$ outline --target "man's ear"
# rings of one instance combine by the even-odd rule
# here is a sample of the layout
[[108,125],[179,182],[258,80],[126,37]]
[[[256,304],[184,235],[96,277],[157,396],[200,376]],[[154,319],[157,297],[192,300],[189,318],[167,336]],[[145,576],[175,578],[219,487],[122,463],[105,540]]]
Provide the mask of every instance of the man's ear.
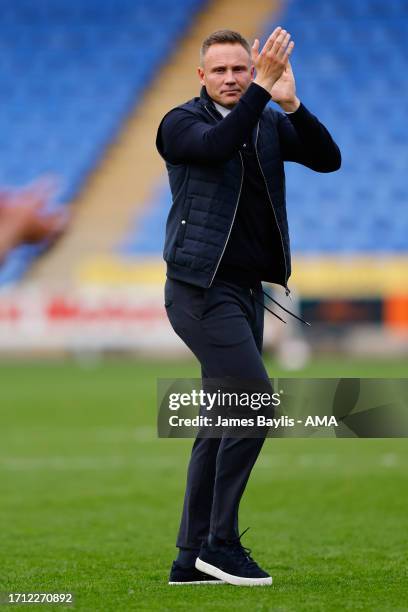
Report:
[[200,65],[197,69],[197,72],[200,80],[200,84],[204,86],[205,84],[204,70],[203,69]]
[[253,65],[252,64],[250,73],[251,75],[251,79],[252,81],[255,77],[255,66]]

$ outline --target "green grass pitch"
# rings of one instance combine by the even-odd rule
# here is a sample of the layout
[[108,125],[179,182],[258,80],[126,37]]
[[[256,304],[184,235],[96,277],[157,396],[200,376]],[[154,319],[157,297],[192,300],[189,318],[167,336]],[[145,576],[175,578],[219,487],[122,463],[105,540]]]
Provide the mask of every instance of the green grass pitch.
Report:
[[[240,530],[250,526],[243,543],[253,549],[253,557],[273,575],[273,587],[243,588],[229,586],[171,587],[167,585],[169,567],[175,555],[175,542],[191,440],[157,440],[155,428],[156,378],[199,376],[196,364],[116,360],[97,363],[9,363],[0,365],[0,592],[73,592],[77,601],[72,609],[84,611],[175,610],[246,610],[282,612],[364,610],[371,612],[408,610],[407,550],[408,504],[407,486],[408,441],[403,439],[385,440],[319,439],[268,440],[254,470],[241,506]],[[334,358],[313,362],[302,374],[310,376],[357,376],[406,377],[406,364],[401,361],[383,362],[342,361]],[[268,362],[271,377],[285,374]],[[4,610],[28,609],[33,606],[0,606]]]

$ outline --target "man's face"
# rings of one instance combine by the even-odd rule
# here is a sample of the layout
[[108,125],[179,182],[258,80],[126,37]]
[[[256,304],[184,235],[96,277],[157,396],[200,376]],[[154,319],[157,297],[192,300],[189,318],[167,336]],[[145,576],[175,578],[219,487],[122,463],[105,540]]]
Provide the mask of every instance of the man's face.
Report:
[[198,68],[198,72],[201,84],[205,86],[210,97],[216,102],[225,107],[230,108],[235,106],[252,81],[254,73],[254,69],[250,58],[246,50],[239,44],[224,43],[211,45],[204,56],[203,66]]

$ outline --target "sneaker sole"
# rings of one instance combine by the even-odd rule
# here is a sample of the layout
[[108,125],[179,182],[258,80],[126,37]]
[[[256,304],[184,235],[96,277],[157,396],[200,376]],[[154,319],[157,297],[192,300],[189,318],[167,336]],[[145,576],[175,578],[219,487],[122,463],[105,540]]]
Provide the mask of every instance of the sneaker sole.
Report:
[[201,581],[189,581],[185,582],[177,581],[169,581],[168,584],[171,585],[203,585],[201,584],[209,585],[209,584],[213,585],[224,584],[224,581],[220,580],[203,580]]
[[272,577],[257,578],[241,577],[232,575],[214,566],[203,561],[199,558],[196,559],[195,567],[201,571],[235,586],[266,586],[272,584]]

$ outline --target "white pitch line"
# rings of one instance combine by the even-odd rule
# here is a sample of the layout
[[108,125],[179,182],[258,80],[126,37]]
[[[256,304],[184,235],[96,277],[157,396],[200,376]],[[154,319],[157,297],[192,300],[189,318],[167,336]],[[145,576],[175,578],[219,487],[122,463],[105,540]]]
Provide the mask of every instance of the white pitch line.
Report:
[[95,470],[118,469],[129,464],[124,458],[119,456],[105,457],[73,457],[55,456],[53,457],[30,458],[24,457],[8,457],[0,459],[0,469],[14,471],[45,470]]
[[400,456],[396,453],[389,453],[378,455],[363,456],[359,457],[347,456],[340,453],[305,453],[298,455],[282,454],[261,456],[256,465],[260,469],[280,468],[283,466],[290,468],[324,468],[333,469],[352,468],[358,470],[360,468],[367,468],[379,466],[387,468],[397,468],[402,467],[408,463],[408,455]]

